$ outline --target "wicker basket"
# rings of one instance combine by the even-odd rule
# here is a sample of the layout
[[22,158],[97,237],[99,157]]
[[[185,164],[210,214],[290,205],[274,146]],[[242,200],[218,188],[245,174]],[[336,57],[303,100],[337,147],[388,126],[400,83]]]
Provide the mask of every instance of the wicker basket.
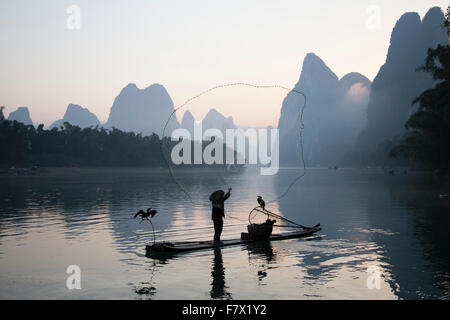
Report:
[[247,227],[249,240],[266,240],[270,238],[273,228],[273,224],[277,221],[273,220],[268,220],[264,223],[260,224],[249,224]]

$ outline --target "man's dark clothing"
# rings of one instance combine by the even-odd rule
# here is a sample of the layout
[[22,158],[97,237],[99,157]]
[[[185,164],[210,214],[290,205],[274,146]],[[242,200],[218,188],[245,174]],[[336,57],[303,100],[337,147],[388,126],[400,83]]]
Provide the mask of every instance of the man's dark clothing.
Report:
[[222,219],[224,216],[224,210],[223,210],[217,205],[213,205],[212,210],[212,220],[218,220],[216,219],[222,220]]
[[220,236],[222,232],[223,227],[224,207],[224,201],[230,197],[230,192],[225,193],[221,191],[217,191],[210,196],[210,200],[212,203],[212,218],[214,225],[215,232],[214,237],[214,241],[220,241]]
[[223,229],[223,222],[222,218],[218,219],[213,219],[214,227],[215,231],[214,236],[214,240],[215,242],[220,241],[220,237]]

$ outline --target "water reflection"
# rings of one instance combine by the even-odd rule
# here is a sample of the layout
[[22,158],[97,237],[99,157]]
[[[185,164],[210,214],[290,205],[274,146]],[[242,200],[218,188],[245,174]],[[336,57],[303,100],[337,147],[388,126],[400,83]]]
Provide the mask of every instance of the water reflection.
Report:
[[222,253],[220,248],[214,248],[214,257],[212,265],[211,277],[212,279],[211,286],[210,297],[214,299],[231,299],[232,295],[227,291],[228,287],[226,286],[225,275],[225,269],[223,263]]
[[277,262],[279,256],[274,253],[272,245],[269,241],[263,241],[261,242],[250,243],[244,247],[244,250],[247,250],[248,253],[249,265],[257,269],[258,285],[262,285],[264,280],[267,276],[267,272],[270,263]]
[[[450,222],[450,199],[439,199],[439,193],[449,193],[449,188],[417,177],[413,174],[395,176],[352,170],[311,170],[281,201],[270,204],[272,209],[286,217],[305,225],[323,224],[322,241],[289,240],[271,243],[256,243],[236,248],[213,250],[181,257],[144,258],[146,244],[153,241],[151,226],[132,218],[136,210],[154,207],[159,211],[154,219],[157,241],[211,239],[213,232],[207,195],[213,190],[231,185],[234,190],[227,207],[223,238],[235,238],[246,228],[248,212],[256,205],[256,195],[261,193],[266,200],[282,194],[295,172],[284,170],[272,177],[247,174],[224,176],[225,183],[214,174],[193,175],[183,174],[179,177],[197,202],[205,201],[205,206],[190,204],[163,170],[112,170],[83,170],[69,175],[0,177],[0,260],[3,268],[0,274],[1,298],[34,298],[45,294],[46,298],[124,298],[134,297],[155,298],[188,297],[221,299],[240,298],[388,298],[450,298],[450,234],[447,229]],[[75,263],[82,265],[88,288],[77,296],[64,290],[65,270],[68,264]],[[382,270],[382,290],[371,291],[366,288],[367,268],[373,264]]]
[[[417,177],[413,182],[400,180],[389,185],[389,195],[393,201],[409,209],[402,214],[407,215],[412,224],[409,228],[403,228],[403,236],[396,243],[383,241],[386,248],[395,258],[392,265],[401,289],[400,295],[406,299],[416,295],[420,298],[431,298],[450,299],[450,234],[447,229],[450,224],[450,200],[439,198],[439,194],[448,192],[450,184],[435,181],[432,177]],[[378,222],[380,218],[373,213],[369,219]],[[409,249],[399,253],[398,246]],[[415,239],[412,247],[405,242]],[[420,256],[417,257],[416,247],[420,248]],[[401,222],[397,228],[402,227]],[[405,251],[409,253],[407,257]],[[406,221],[402,222],[407,225]]]
[[145,296],[145,298],[149,299],[155,294],[157,290],[153,285],[153,280],[155,273],[157,265],[157,262],[153,259],[152,264],[150,271],[150,277],[149,281],[145,282],[140,282],[139,286],[134,286],[134,292],[140,296]]

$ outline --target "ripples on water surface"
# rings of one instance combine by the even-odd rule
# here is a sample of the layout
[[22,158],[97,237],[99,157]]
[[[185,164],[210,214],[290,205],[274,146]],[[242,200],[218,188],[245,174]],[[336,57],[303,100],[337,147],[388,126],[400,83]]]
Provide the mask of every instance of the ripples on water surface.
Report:
[[[207,198],[213,190],[233,187],[232,196],[226,203],[226,216],[223,238],[236,238],[246,229],[248,213],[256,204],[256,195],[262,195],[267,201],[281,194],[299,171],[286,169],[273,176],[261,176],[250,168],[239,174],[224,175],[216,172],[193,171],[176,173],[177,179],[188,191],[195,203],[190,203],[164,169],[60,169],[27,176],[0,176],[0,276],[0,298],[63,299],[116,298],[133,299],[384,299],[450,298],[450,235],[449,231],[450,199],[439,199],[439,193],[449,193],[449,187],[415,173],[390,176],[375,170],[331,170],[309,169],[306,176],[297,183],[285,198],[271,204],[269,208],[304,225],[322,224],[323,229],[317,237],[231,247],[188,253],[169,257],[145,258],[145,245],[152,241],[151,225],[132,218],[135,212],[150,206],[159,210],[154,219],[157,240],[208,240],[212,238],[213,230]],[[73,264],[80,265],[82,277],[81,290],[67,290],[66,285],[66,267]],[[378,267],[381,274],[380,289],[368,290],[366,283],[369,274],[365,271],[372,266]]]

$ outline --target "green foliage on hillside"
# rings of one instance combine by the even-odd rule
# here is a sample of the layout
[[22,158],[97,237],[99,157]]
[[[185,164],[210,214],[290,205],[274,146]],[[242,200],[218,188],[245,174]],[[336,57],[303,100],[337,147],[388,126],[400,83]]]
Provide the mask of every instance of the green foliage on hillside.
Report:
[[450,46],[443,46],[439,45],[437,48],[428,50],[428,54],[424,65],[417,69],[420,71],[424,71],[432,74],[434,80],[438,81],[437,85],[433,88],[425,91],[418,97],[414,100],[413,104],[419,104],[418,110],[408,120],[405,125],[409,132],[400,144],[392,149],[390,153],[391,157],[403,156],[415,162],[421,163],[432,169],[439,169],[445,171],[450,170]]
[[16,121],[2,120],[0,124],[0,165],[15,165],[64,166],[70,165],[89,166],[165,166],[160,150],[160,138],[155,134],[148,136],[143,136],[130,132],[124,132],[115,128],[109,130],[102,128],[88,128],[82,129],[66,122],[61,129],[44,130],[42,124],[36,128],[31,125],[25,125]]
[[[65,122],[63,127],[44,130],[42,124],[36,128],[31,125],[26,125],[20,122],[0,119],[0,166],[47,166],[120,167],[167,167],[166,159],[169,163],[171,168],[180,167],[171,162],[171,153],[174,146],[180,142],[166,137],[162,140],[154,133],[150,136],[144,136],[130,132],[125,132],[116,128],[110,129],[95,127],[82,129],[69,123]],[[194,150],[199,148],[203,152],[209,143],[204,141],[203,143],[190,141],[191,159],[191,164],[180,164],[184,167],[199,166],[194,164]],[[228,148],[223,144],[223,163],[225,163],[227,152],[232,152],[236,161],[237,153],[233,150]],[[224,164],[203,164],[203,166],[216,167],[226,167]]]

